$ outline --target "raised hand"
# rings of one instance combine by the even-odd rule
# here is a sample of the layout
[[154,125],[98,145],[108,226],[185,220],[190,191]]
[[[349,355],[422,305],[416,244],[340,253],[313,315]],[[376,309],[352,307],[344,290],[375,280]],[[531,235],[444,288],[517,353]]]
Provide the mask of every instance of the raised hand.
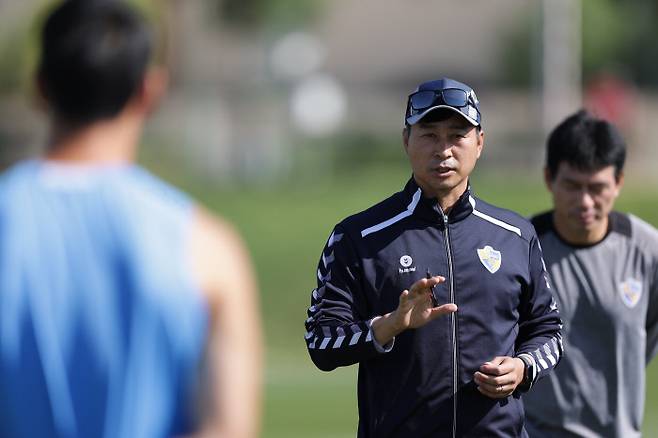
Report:
[[409,289],[402,292],[399,298],[399,303],[398,307],[394,313],[395,317],[396,325],[401,331],[411,328],[417,328],[421,327],[430,321],[442,315],[456,311],[457,307],[453,303],[446,304],[436,307],[433,306],[431,288],[445,281],[445,277],[436,276],[428,279],[422,279],[414,283]]
[[396,335],[410,328],[417,328],[421,327],[440,316],[457,311],[457,306],[452,303],[445,304],[440,306],[434,307],[432,303],[432,295],[431,288],[445,281],[445,277],[437,276],[427,279],[421,279],[414,283],[408,290],[404,290],[400,295],[398,308],[394,311],[380,318],[373,322],[372,326],[375,338],[382,346],[391,341]]

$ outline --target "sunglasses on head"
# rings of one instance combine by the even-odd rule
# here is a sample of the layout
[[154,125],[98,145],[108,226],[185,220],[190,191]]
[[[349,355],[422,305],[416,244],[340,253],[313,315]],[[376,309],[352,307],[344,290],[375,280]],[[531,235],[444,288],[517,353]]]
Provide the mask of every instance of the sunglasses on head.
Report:
[[440,90],[423,90],[412,93],[409,97],[409,101],[408,105],[411,110],[415,112],[419,112],[434,106],[444,104],[453,107],[461,108],[473,103],[470,94],[461,89],[455,88],[447,88]]

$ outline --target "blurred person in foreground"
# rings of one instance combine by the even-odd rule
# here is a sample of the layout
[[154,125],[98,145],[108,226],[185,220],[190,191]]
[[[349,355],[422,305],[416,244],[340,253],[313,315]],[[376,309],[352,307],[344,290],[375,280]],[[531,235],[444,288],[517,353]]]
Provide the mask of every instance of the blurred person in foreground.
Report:
[[143,125],[165,88],[166,73],[151,64],[152,34],[140,16],[121,1],[70,1],[60,3],[47,19],[41,35],[42,50],[37,81],[51,120],[50,139],[44,157],[16,164],[0,177],[0,437],[161,437],[189,435],[215,437],[253,437],[258,434],[260,410],[261,338],[256,289],[249,257],[238,235],[224,222],[213,217],[185,195],[133,164]]
[[529,222],[513,212],[490,205],[475,196],[468,179],[485,145],[479,103],[473,89],[462,83],[446,78],[423,83],[408,98],[402,142],[414,173],[400,192],[364,211],[341,221],[333,230],[322,253],[306,323],[306,344],[313,362],[323,371],[358,363],[359,437],[397,437],[526,436],[521,394],[553,369],[562,356],[559,315],[551,294],[536,234]]
[[633,215],[613,211],[614,203],[622,188],[626,146],[617,129],[608,122],[582,111],[568,117],[548,137],[544,179],[553,199],[553,209],[532,219],[541,243],[564,323],[563,332],[565,347],[569,353],[551,376],[537,385],[537,391],[526,398],[528,429],[532,437],[640,437],[645,395],[645,367],[658,351],[658,230]]

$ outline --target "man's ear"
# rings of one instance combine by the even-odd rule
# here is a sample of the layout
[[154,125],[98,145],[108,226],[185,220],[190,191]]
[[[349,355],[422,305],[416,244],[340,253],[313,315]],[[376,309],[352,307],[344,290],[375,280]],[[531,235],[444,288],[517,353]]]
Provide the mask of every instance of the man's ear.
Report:
[[403,144],[405,151],[406,152],[407,152],[410,132],[411,127],[407,125],[403,128],[402,133]]
[[159,105],[159,103],[165,94],[168,86],[169,78],[167,70],[163,67],[154,66],[156,67],[150,67],[145,74],[141,85],[135,97],[136,99],[136,103],[141,111],[146,115],[151,114]]
[[478,138],[477,151],[477,158],[479,159],[485,144],[484,139],[485,141],[485,136],[484,132],[482,128],[478,129],[480,130],[477,130],[476,134]]
[[618,176],[616,178],[616,188],[615,186],[616,192],[615,196],[616,198],[619,194],[624,184],[624,175],[623,171],[620,171]]
[[553,178],[550,171],[548,167],[544,167],[543,171],[544,175],[544,182],[549,192],[553,193],[553,186],[552,188],[553,182]]

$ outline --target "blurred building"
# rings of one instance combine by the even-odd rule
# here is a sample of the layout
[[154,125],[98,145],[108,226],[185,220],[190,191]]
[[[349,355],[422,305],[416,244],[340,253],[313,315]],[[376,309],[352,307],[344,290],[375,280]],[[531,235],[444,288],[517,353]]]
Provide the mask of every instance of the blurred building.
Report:
[[[300,161],[308,160],[313,172],[331,172],[337,165],[322,165],[338,158],[331,150],[340,148],[346,136],[356,143],[348,147],[366,149],[358,156],[376,161],[383,148],[400,148],[400,133],[406,96],[417,83],[440,75],[451,76],[467,82],[477,90],[482,104],[487,143],[485,168],[498,168],[538,170],[543,158],[543,142],[540,58],[509,57],[510,45],[524,43],[540,51],[540,38],[530,41],[514,41],[524,35],[514,30],[524,26],[536,33],[541,31],[541,5],[521,0],[475,0],[467,2],[424,0],[403,3],[396,0],[325,1],[318,19],[292,27],[271,29],[240,29],[211,14],[210,1],[152,0],[157,7],[165,8],[168,25],[168,61],[172,70],[172,90],[149,128],[143,159],[221,183],[250,182],[271,183],[305,167]],[[0,88],[0,160],[5,163],[25,154],[33,153],[44,142],[45,128],[42,118],[33,108],[25,73],[21,85]],[[34,0],[0,0],[0,55],[7,53],[9,43],[15,48],[16,35],[34,39],[34,16],[48,1]],[[648,122],[658,110],[653,95],[638,92],[636,116],[627,131],[634,148],[630,162],[642,152],[644,159],[635,160],[640,168],[648,155],[656,159],[658,148],[643,139],[651,139],[656,125]],[[520,66],[536,73],[525,87],[511,86],[507,75],[513,62],[532,64]],[[14,56],[28,67],[35,57],[33,41],[22,46],[28,54]],[[7,65],[0,60],[0,78]]]

